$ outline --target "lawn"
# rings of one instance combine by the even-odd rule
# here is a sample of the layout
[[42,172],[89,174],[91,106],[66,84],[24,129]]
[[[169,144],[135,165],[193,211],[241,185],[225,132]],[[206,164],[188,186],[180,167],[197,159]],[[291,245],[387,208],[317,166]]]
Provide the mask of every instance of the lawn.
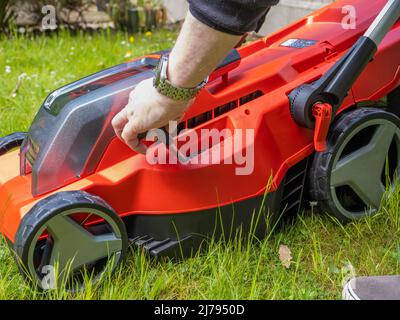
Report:
[[[40,293],[33,290],[23,282],[10,253],[4,244],[0,244],[0,299],[337,299],[341,297],[342,282],[352,274],[365,275],[400,274],[400,228],[399,191],[390,200],[386,200],[378,214],[365,220],[343,226],[332,218],[316,209],[304,212],[294,220],[283,223],[266,239],[259,241],[236,241],[226,244],[212,244],[206,253],[179,263],[168,261],[159,262],[149,261],[139,253],[131,253],[127,262],[113,277],[107,278],[101,287],[93,286],[74,294],[59,290]],[[86,34],[73,36],[65,33],[58,36],[31,38],[21,36],[11,39],[0,38],[0,136],[16,131],[27,129],[41,103],[51,90],[89,74],[121,62],[128,58],[172,47],[176,33],[168,31],[161,31],[150,34],[137,35],[133,38],[123,33]],[[286,246],[291,250],[292,261],[285,267],[279,257],[280,246]]]

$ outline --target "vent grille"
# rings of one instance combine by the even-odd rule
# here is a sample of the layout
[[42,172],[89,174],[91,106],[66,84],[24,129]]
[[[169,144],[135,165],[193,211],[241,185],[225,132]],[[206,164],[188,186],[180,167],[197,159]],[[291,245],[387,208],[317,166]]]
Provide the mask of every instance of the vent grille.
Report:
[[208,112],[203,113],[195,117],[191,118],[187,121],[187,128],[194,128],[212,119],[212,111],[208,111]]
[[36,160],[37,156],[39,152],[39,145],[34,142],[29,136],[27,144],[28,143],[26,155],[26,158],[31,166],[33,167],[34,164]]
[[301,161],[289,169],[287,173],[285,178],[281,204],[281,210],[283,214],[290,216],[296,216],[299,212],[303,204],[304,192],[306,181],[306,175],[308,166],[309,156],[307,158]]
[[236,108],[238,104],[237,105],[237,101],[233,101],[218,107],[214,109],[214,116],[217,117]]
[[243,105],[260,97],[263,95],[262,91],[258,91],[260,90],[256,91],[239,99],[240,103],[240,105]]
[[199,126],[211,120],[216,117],[220,116],[234,109],[258,98],[264,95],[263,91],[258,90],[251,93],[236,100],[231,101],[223,105],[217,107],[212,110],[205,112],[180,123],[179,122],[178,129],[178,133],[186,128],[191,129]]

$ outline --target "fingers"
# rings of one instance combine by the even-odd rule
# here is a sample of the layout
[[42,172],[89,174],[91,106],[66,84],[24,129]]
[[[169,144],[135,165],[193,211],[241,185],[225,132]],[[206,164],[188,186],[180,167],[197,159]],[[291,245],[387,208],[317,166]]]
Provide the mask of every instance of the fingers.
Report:
[[130,148],[138,153],[144,154],[145,155],[147,151],[147,147],[142,143],[141,143],[137,137],[135,138],[130,138],[128,141],[124,140],[125,142]]
[[138,136],[138,134],[135,123],[133,121],[129,121],[125,126],[122,131],[121,136],[122,139],[130,148],[139,153],[145,154],[147,149],[147,147],[139,141]]
[[148,79],[143,81],[137,85],[135,89],[130,92],[129,97],[129,102],[125,108],[115,116],[112,121],[112,125],[117,136],[132,149],[140,153],[145,153],[147,148],[139,141],[138,134],[145,132],[152,128],[159,128],[164,126],[168,126],[168,121],[174,119],[179,123],[191,102],[174,101],[159,94],[153,85],[152,79]]
[[136,146],[138,142],[138,136],[137,138],[138,133],[136,131],[135,125],[133,121],[129,121],[124,127],[122,131],[121,136],[122,140],[132,148],[136,147]]
[[129,95],[129,97],[128,104],[134,100],[135,93],[135,89],[131,91]]
[[144,155],[146,155],[147,150],[147,146],[140,142],[139,141],[137,145],[134,149],[134,151],[135,151]]
[[113,118],[112,123],[113,128],[117,136],[122,140],[122,139],[121,135],[125,126],[128,122],[127,113],[126,108],[125,108],[121,111]]

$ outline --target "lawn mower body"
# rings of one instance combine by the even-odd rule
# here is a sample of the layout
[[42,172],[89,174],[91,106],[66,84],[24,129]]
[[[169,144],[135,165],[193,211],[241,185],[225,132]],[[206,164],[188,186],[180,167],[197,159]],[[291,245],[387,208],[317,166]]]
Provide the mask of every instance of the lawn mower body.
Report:
[[[369,27],[387,1],[381,0],[373,1],[354,0],[350,1],[337,1],[276,33],[236,49],[210,77],[208,85],[201,92],[179,127],[198,131],[205,129],[255,129],[254,146],[241,145],[244,153],[247,147],[254,147],[254,171],[249,175],[236,175],[236,164],[177,164],[159,165],[149,164],[144,156],[133,152],[114,135],[111,125],[112,117],[127,104],[130,91],[141,81],[151,77],[160,55],[154,54],[105,70],[59,89],[50,95],[40,109],[20,150],[0,156],[0,230],[10,244],[14,243],[16,234],[22,219],[36,203],[54,193],[63,191],[80,190],[99,196],[107,202],[124,221],[130,238],[139,246],[144,247],[152,256],[169,255],[179,248],[187,253],[206,237],[226,237],[233,227],[241,226],[250,231],[255,213],[262,207],[273,219],[286,212],[298,212],[303,202],[308,159],[314,151],[313,130],[298,126],[290,114],[288,95],[298,86],[315,81],[325,74]],[[379,101],[400,84],[400,25],[399,20],[385,37],[375,56],[352,87],[339,109],[338,113],[362,103]],[[357,13],[355,28],[343,29],[344,5],[353,5]],[[266,223],[262,222],[256,226],[255,234],[261,237],[266,231]]]

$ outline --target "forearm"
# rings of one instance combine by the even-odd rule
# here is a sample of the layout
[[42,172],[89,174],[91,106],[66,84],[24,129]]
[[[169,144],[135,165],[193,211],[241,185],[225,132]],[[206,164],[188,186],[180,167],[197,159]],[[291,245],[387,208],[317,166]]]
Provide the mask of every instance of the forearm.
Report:
[[[170,54],[168,64],[167,77],[174,87],[192,88],[197,87],[218,65],[228,54],[231,49],[238,43],[243,33],[253,30],[259,22],[259,17],[264,16],[269,7],[265,4],[275,0],[256,0],[264,3],[264,11],[254,7],[250,14],[242,15],[240,28],[229,29],[218,28],[217,23],[222,21],[217,14],[209,19],[204,19],[204,13],[213,12],[218,9],[229,9],[228,12],[221,11],[221,16],[229,17],[231,28],[235,23],[237,13],[247,8],[241,6],[241,0],[227,2],[220,0],[225,5],[220,8],[212,1],[204,0],[203,5],[197,8],[192,8],[196,15],[188,14],[176,43]],[[149,78],[139,83],[130,94],[129,101],[125,108],[113,118],[112,124],[117,136],[133,149],[144,154],[146,147],[139,140],[138,135],[152,129],[166,126],[170,120],[180,120],[183,114],[190,106],[194,99],[182,100],[163,94],[154,86],[153,79]],[[249,7],[253,0],[245,0]],[[192,6],[196,2],[190,1]],[[250,10],[245,10],[246,14]]]
[[196,19],[189,12],[187,16],[177,41],[170,55],[168,69],[168,77],[171,83],[180,87],[195,87],[205,79],[218,65],[228,54],[231,49],[237,44],[242,36],[233,35],[225,33],[212,29]]

